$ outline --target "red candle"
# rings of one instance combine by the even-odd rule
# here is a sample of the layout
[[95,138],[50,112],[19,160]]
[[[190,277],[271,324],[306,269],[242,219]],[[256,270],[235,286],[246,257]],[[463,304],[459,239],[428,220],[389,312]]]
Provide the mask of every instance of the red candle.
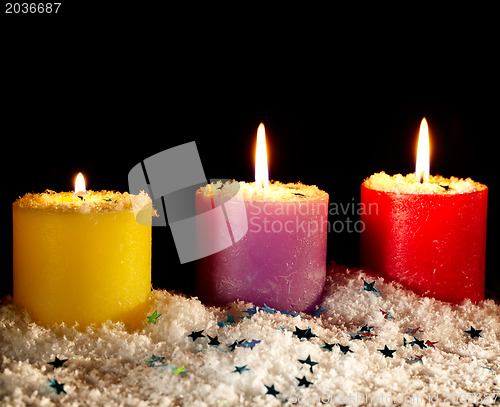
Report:
[[[415,174],[389,176],[383,172],[370,177],[361,185],[361,199],[363,211],[361,218],[364,230],[361,236],[361,264],[384,277],[397,281],[419,294],[433,297],[437,299],[456,303],[468,298],[475,302],[484,299],[487,202],[488,186],[470,180],[429,175],[429,164],[427,125],[424,118],[422,122],[417,159],[417,168]],[[422,136],[427,140],[422,142]]]

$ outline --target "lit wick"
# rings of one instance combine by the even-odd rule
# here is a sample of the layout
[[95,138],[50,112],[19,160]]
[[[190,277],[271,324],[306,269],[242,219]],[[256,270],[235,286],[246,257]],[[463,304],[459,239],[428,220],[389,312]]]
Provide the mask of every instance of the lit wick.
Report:
[[264,189],[269,183],[269,178],[267,158],[267,153],[265,135],[265,130],[264,125],[265,124],[261,123],[258,128],[257,137],[256,155],[255,164],[255,177],[256,185],[260,185]]
[[430,169],[429,158],[429,139],[428,126],[427,122],[425,118],[423,118],[420,127],[418,143],[416,164],[415,179],[421,183],[428,182],[429,178]]
[[82,174],[83,173],[79,173],[76,178],[75,183],[75,188],[74,195],[83,200],[87,193],[86,191],[86,187],[84,178]]

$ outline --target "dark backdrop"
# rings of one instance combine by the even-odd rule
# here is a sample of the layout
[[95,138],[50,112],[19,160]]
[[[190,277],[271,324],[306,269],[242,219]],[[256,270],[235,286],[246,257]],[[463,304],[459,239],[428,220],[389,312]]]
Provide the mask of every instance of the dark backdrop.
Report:
[[[233,45],[199,37],[183,47],[170,47],[169,38],[146,51],[142,42],[131,42],[111,36],[96,37],[78,36],[68,38],[53,32],[13,34],[11,45],[5,52],[7,71],[4,77],[2,127],[3,141],[2,180],[6,187],[1,206],[4,262],[1,273],[1,296],[12,292],[12,231],[11,204],[19,196],[31,192],[71,190],[75,174],[84,172],[88,188],[127,191],[127,173],[138,162],[162,150],[190,141],[196,141],[207,177],[252,181],[255,139],[258,123],[264,122],[267,131],[270,177],[275,180],[315,184],[330,194],[330,201],[345,204],[359,201],[359,188],[362,180],[375,172],[406,173],[414,171],[417,132],[423,115],[428,119],[431,138],[431,172],[447,176],[470,177],[489,186],[487,276],[489,295],[500,294],[497,266],[495,233],[500,221],[496,209],[499,203],[497,170],[499,89],[492,57],[472,47],[465,52],[460,45],[427,55],[416,40],[409,48],[402,49],[395,42],[386,48],[366,38],[350,47],[323,37],[322,46],[312,49],[307,44],[295,49],[294,36],[284,52],[281,38],[266,44],[262,55],[257,47],[235,50]],[[193,263],[180,266],[169,228],[153,228],[153,287],[193,292]],[[357,266],[360,235],[345,232],[328,234],[328,259],[351,266]],[[346,220],[338,215],[330,220]]]

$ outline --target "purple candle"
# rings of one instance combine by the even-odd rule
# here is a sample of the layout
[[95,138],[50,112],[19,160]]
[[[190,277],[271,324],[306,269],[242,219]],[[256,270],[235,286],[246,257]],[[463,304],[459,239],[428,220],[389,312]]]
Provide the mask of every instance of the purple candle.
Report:
[[[263,145],[264,160],[257,154],[256,162],[266,170],[256,169],[256,183],[216,183],[199,189],[196,194],[197,213],[201,213],[216,207],[218,202],[224,201],[235,195],[235,188],[239,188],[247,211],[237,211],[231,217],[231,207],[226,205],[225,209],[230,219],[228,223],[234,236],[243,236],[228,248],[199,260],[197,265],[196,292],[204,302],[220,306],[235,300],[251,302],[255,305],[297,311],[311,311],[320,300],[325,283],[328,201],[328,194],[314,186],[268,181],[265,142],[261,142],[258,137],[257,150]],[[219,239],[215,231],[204,238],[213,240]],[[259,137],[263,140],[263,124],[259,128]],[[239,232],[245,227],[249,228],[244,235]]]

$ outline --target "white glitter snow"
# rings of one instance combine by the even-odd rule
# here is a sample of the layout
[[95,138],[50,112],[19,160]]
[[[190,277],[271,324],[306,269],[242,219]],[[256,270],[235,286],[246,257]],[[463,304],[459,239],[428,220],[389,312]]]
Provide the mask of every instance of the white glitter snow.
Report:
[[[52,330],[34,324],[25,311],[12,304],[8,297],[0,307],[0,406],[230,406],[283,405],[321,405],[321,400],[328,405],[449,405],[455,400],[459,406],[473,405],[481,395],[484,404],[492,404],[494,395],[485,399],[487,394],[500,393],[500,306],[489,300],[476,305],[469,302],[452,305],[416,295],[382,279],[372,277],[364,272],[338,267],[330,267],[322,305],[326,310],[318,317],[294,317],[278,313],[270,314],[261,311],[249,318],[243,318],[251,304],[234,303],[224,308],[205,307],[198,299],[158,290],[152,292],[150,316],[156,308],[161,315],[155,325],[146,323],[139,331],[129,332],[119,323],[108,323],[101,327],[79,330],[62,326]],[[423,331],[416,334],[416,338],[436,342],[435,348],[403,347],[403,336],[409,342],[413,340],[407,329],[419,327]],[[350,340],[349,332],[356,332],[366,324],[374,327],[372,340]],[[226,345],[242,339],[261,340],[252,348],[238,347],[231,353]],[[219,339],[219,347],[208,346],[208,336],[194,341],[188,336],[194,330]],[[293,333],[296,327],[304,330],[309,326],[317,338],[299,340]],[[336,345],[331,352],[321,348],[324,342],[348,345],[354,353],[343,354]],[[363,279],[369,282],[376,280],[382,296],[363,290]],[[49,378],[64,384],[65,394],[58,394],[48,383]],[[153,355],[166,358],[160,364],[167,365],[152,367],[146,361]],[[393,358],[386,358],[379,351],[386,345],[396,351]],[[61,369],[47,364],[56,358],[69,359]],[[480,338],[472,339],[465,331],[472,327],[482,330]],[[225,312],[235,317],[235,323],[219,327],[218,322],[227,320]],[[267,394],[266,386],[274,385],[279,394],[276,398]],[[298,362],[309,357],[316,363],[311,374],[309,365]],[[303,376],[312,383],[308,388],[297,385]],[[407,358],[422,354],[422,362],[411,363]],[[244,364],[249,370],[240,374],[231,372]],[[174,374],[172,369],[184,366],[186,373]],[[394,319],[386,319],[380,310],[390,312]]]

